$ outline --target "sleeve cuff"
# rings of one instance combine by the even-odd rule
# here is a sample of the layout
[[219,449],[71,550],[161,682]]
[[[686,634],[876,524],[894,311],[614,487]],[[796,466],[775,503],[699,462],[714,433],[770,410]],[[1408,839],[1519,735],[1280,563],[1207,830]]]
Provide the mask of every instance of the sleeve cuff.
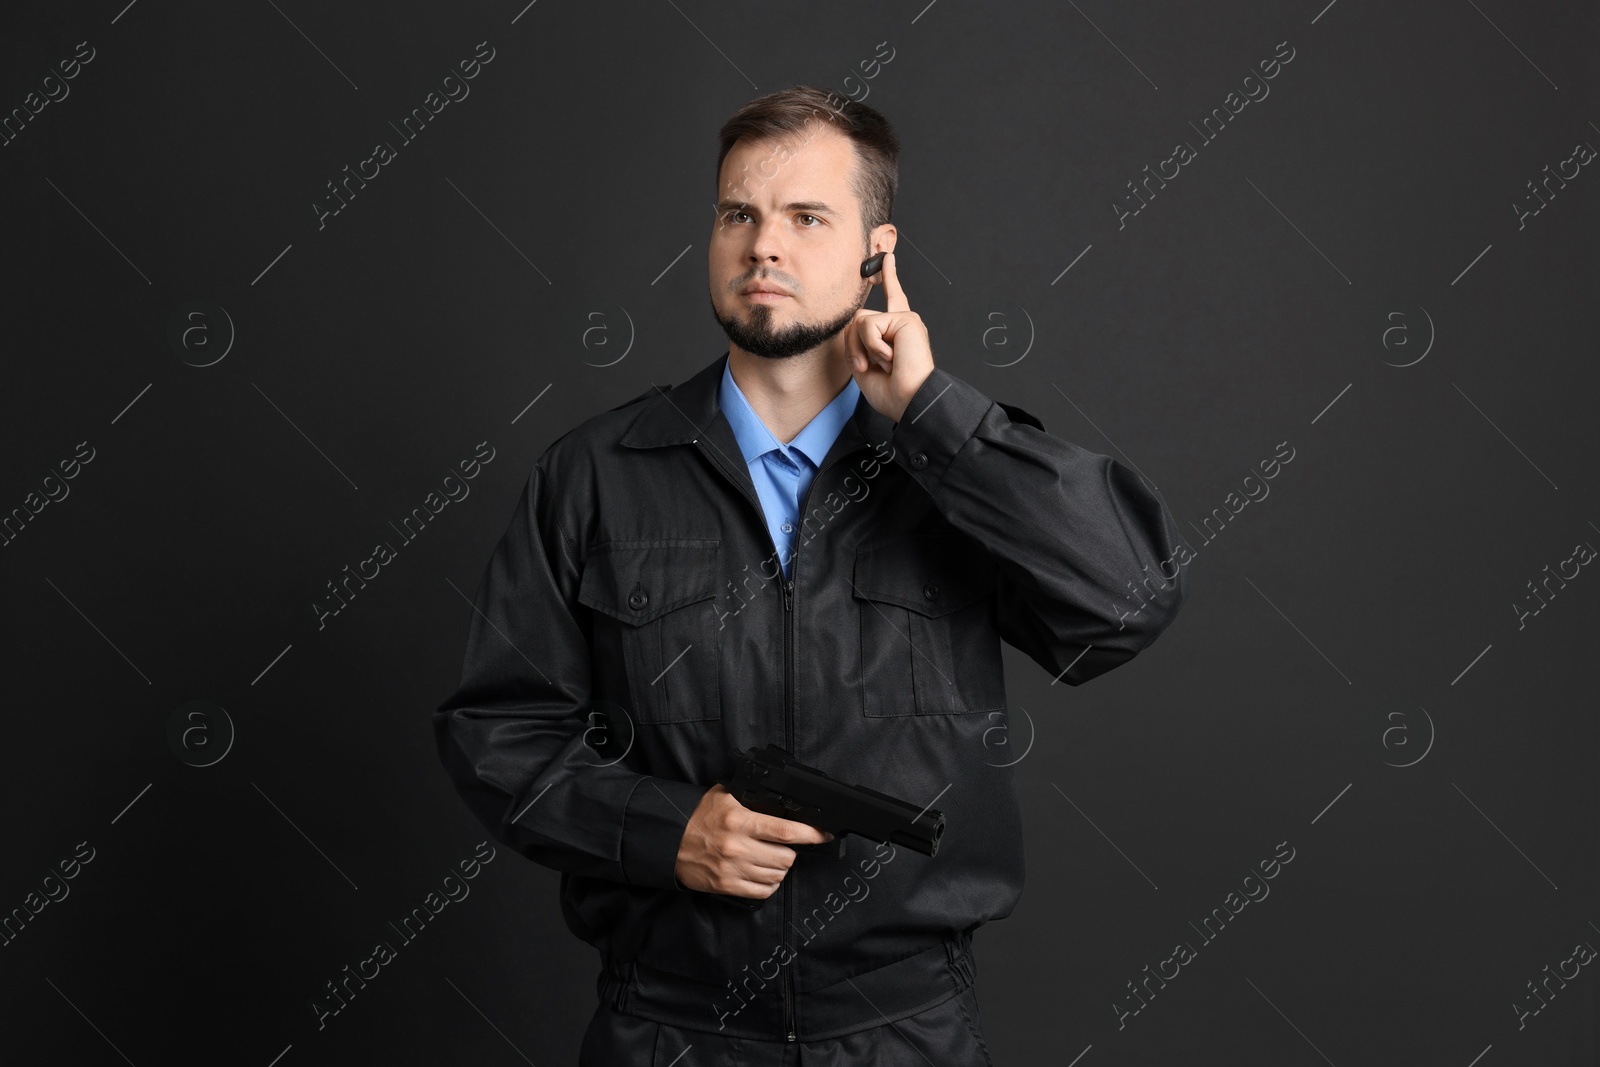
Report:
[[674,876],[679,847],[689,819],[708,787],[677,781],[646,776],[637,783],[626,804],[622,828],[621,859],[624,878],[630,884],[656,888],[683,890]]
[[974,386],[936,366],[912,397],[891,435],[896,461],[906,468],[918,482],[931,492],[941,480],[955,457],[971,438],[994,402]]

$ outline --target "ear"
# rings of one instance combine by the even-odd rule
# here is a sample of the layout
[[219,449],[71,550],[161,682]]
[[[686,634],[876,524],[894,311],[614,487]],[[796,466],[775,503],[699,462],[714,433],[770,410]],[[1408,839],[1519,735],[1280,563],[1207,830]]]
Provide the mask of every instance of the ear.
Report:
[[869,239],[870,254],[875,254],[879,252],[891,252],[895,250],[898,236],[897,228],[891,223],[886,223],[872,229]]

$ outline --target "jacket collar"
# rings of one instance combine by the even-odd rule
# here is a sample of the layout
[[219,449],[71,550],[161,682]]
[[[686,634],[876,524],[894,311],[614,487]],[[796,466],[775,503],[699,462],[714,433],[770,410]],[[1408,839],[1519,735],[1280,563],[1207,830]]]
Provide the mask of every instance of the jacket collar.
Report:
[[[731,426],[718,404],[719,387],[728,356],[725,352],[678,387],[654,387],[654,394],[641,403],[642,410],[619,442],[629,448],[650,448],[689,443],[704,438],[727,459],[743,458]],[[874,409],[863,395],[858,398],[854,413],[845,423],[820,467],[846,452],[888,441],[894,428],[892,421]]]

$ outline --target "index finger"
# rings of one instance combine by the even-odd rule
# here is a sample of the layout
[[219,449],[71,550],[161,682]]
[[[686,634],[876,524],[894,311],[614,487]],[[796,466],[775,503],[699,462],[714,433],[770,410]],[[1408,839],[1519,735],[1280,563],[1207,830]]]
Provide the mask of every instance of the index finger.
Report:
[[750,835],[756,839],[786,844],[808,844],[823,843],[829,839],[825,832],[804,822],[766,815],[762,813],[752,813],[756,816]]
[[886,312],[898,312],[910,310],[906,296],[899,283],[896,271],[895,252],[886,252],[882,267],[882,271],[885,290]]

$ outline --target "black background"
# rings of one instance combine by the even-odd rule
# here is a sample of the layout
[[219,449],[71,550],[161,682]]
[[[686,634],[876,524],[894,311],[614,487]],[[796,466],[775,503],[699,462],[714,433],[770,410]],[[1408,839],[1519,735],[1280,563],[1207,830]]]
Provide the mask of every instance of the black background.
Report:
[[[727,349],[706,301],[717,127],[748,98],[801,82],[833,89],[883,111],[902,138],[900,275],[944,368],[1151,479],[1196,547],[1189,604],[1158,644],[1120,670],[1072,691],[1008,648],[1012,743],[1028,833],[1029,886],[1016,913],[977,935],[983,1019],[997,1064],[1593,1064],[1599,977],[1590,966],[1518,1029],[1529,982],[1599,937],[1594,669],[1600,582],[1587,568],[1518,628],[1528,584],[1600,537],[1595,458],[1597,173],[1587,165],[1534,216],[1527,184],[1600,137],[1594,4],[1518,5],[1503,0],[1301,3],[663,3],[217,4],[110,1],[11,7],[0,21],[0,112],[10,114],[85,40],[95,56],[1,151],[4,372],[0,514],[68,487],[0,547],[7,720],[0,913],[21,907],[82,841],[95,855],[0,951],[0,1057],[11,1063],[571,1063],[594,1002],[594,954],[561,924],[554,874],[500,847],[470,888],[320,1030],[307,1000],[361,959],[486,839],[437,763],[428,716],[455,683],[474,589],[536,457],[565,430],[657,383],[681,382]],[[342,611],[319,629],[313,603],[486,440],[496,458]],[[1296,851],[1272,885],[1136,1016],[1128,989],[1283,841]],[[495,56],[412,144],[391,129],[482,42]],[[1210,144],[1192,129],[1283,42],[1295,56]],[[320,229],[313,203],[384,139],[398,157]],[[1198,525],[1285,441],[1295,458],[1209,542]],[[193,699],[222,707],[236,734],[222,759],[199,768],[178,757],[223,748],[220,712],[185,746],[168,742],[174,712]],[[1115,204],[1182,139],[1198,156],[1120,228]],[[45,482],[83,441],[94,453],[70,481]],[[202,323],[186,349],[167,340],[173,321]]]

